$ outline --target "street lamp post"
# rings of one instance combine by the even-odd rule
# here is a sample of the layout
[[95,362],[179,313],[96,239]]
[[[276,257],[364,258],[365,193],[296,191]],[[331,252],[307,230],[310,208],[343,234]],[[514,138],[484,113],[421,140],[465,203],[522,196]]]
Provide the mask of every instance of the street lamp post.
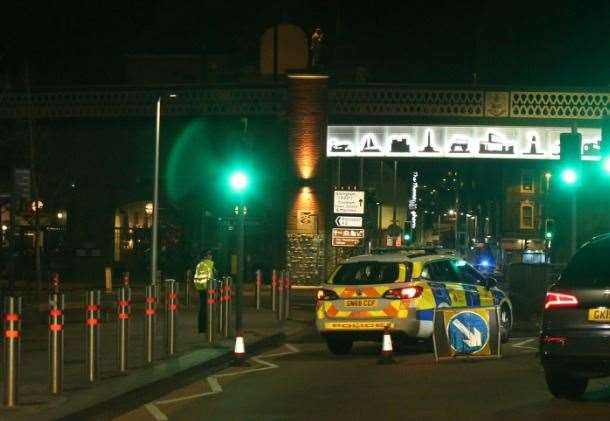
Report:
[[156,279],[157,265],[158,224],[158,214],[159,204],[158,195],[159,173],[159,161],[160,139],[160,128],[161,106],[161,96],[159,96],[157,100],[156,107],[155,141],[155,152],[154,171],[153,204],[152,227],[151,250],[151,271],[150,275],[151,283],[155,283]]
[[[156,280],[157,268],[158,232],[159,188],[159,163],[160,141],[160,130],[161,108],[162,96],[158,96],[156,104],[155,144],[154,178],[153,197],[152,228],[151,249],[151,281],[153,284]],[[169,94],[169,98],[176,98],[177,94]]]

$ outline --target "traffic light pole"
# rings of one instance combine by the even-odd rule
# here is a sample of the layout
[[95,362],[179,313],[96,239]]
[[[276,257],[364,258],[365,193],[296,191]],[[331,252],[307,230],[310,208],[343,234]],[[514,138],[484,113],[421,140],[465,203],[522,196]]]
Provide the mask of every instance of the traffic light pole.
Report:
[[238,218],[237,235],[237,281],[235,285],[235,325],[236,331],[240,331],[242,328],[242,300],[244,276],[244,254],[245,232],[245,208],[243,199],[237,209]]
[[576,253],[577,247],[577,198],[576,196],[578,191],[574,191],[572,195],[571,202],[571,248],[570,248],[572,257]]

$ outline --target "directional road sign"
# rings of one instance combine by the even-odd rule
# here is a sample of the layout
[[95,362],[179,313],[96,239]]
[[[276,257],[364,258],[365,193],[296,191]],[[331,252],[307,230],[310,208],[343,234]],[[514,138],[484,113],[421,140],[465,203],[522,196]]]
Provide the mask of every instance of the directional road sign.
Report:
[[332,233],[332,246],[347,247],[357,247],[364,237],[364,229],[353,229],[333,228]]
[[335,219],[335,225],[338,227],[348,227],[361,228],[363,224],[363,218],[360,216],[337,216]]
[[498,357],[500,353],[500,337],[497,307],[476,307],[472,308],[437,308],[434,315],[434,339],[435,355],[437,359],[459,357]]
[[463,311],[450,318],[447,327],[447,333],[450,346],[455,352],[465,354],[475,354],[481,351],[488,342],[489,338],[489,329],[488,322],[480,315],[474,312],[468,311]]
[[355,214],[360,215],[364,213],[365,193],[364,191],[347,190],[334,190],[334,214]]

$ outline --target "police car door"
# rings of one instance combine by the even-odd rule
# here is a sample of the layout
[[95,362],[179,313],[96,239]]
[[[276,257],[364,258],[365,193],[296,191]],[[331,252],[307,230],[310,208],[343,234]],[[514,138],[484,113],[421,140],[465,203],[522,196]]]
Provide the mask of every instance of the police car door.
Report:
[[489,290],[485,285],[485,279],[483,275],[479,273],[476,269],[469,264],[463,261],[458,261],[456,265],[456,269],[460,278],[462,286],[464,290],[466,302],[467,306],[471,307],[488,306],[493,305],[493,296]]
[[454,264],[450,259],[434,261],[426,264],[427,273],[430,280],[429,284],[432,290],[436,303],[436,307],[462,307],[466,306],[466,302],[463,288],[461,286],[459,277],[454,267]]

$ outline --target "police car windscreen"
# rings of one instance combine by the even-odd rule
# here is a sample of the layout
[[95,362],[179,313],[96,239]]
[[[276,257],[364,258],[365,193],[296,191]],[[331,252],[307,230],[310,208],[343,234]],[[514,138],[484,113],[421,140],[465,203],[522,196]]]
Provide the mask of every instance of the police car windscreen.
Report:
[[573,288],[605,288],[610,287],[610,265],[607,263],[610,258],[610,247],[604,246],[590,246],[582,249],[574,256],[563,273],[558,283],[561,286]]
[[398,280],[399,272],[398,263],[392,262],[357,262],[342,264],[332,279],[332,283],[338,285],[365,285],[391,283]]

